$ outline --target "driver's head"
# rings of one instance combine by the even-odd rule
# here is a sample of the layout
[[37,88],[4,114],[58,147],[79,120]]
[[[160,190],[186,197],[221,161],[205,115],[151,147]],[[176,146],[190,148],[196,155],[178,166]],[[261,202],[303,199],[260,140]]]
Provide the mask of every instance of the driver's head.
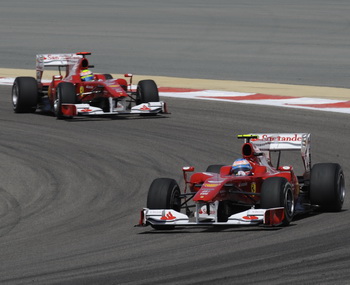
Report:
[[84,70],[82,70],[80,74],[82,82],[83,81],[92,81],[94,79],[94,75],[93,74],[90,70],[86,69]]
[[252,167],[249,162],[245,159],[241,158],[235,160],[232,165],[231,172],[232,174],[240,176],[250,175],[250,170],[251,172]]

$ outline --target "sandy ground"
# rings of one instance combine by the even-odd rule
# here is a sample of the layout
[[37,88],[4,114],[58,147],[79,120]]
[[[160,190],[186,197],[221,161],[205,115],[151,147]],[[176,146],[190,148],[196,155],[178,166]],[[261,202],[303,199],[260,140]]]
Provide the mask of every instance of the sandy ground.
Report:
[[[273,83],[254,82],[242,81],[217,80],[173,77],[156,76],[138,75],[133,76],[133,84],[143,79],[154,79],[158,86],[165,87],[176,87],[200,89],[231,91],[247,93],[261,93],[265,94],[286,96],[305,97],[326,98],[344,100],[350,100],[350,89],[344,88],[324,87],[316,86],[296,85]],[[0,68],[0,77],[5,77],[30,76],[35,77],[35,71],[23,69],[16,69]],[[52,75],[57,74],[57,71],[46,71],[46,78],[50,78]],[[113,74],[114,78],[124,77],[124,75],[118,74]]]

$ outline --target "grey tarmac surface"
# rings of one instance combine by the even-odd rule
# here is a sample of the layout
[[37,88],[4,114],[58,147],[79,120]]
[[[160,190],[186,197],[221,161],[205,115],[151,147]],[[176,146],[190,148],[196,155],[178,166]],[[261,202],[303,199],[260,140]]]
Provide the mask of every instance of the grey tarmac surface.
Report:
[[[183,186],[181,167],[189,164],[202,171],[210,164],[222,163],[229,164],[240,155],[241,142],[235,138],[237,134],[251,132],[312,132],[312,162],[338,162],[343,166],[348,186],[350,176],[348,137],[349,115],[272,107],[166,98],[172,115],[150,118],[133,117],[110,119],[89,118],[61,121],[45,114],[14,114],[10,102],[11,86],[0,86],[0,284],[240,284],[349,284],[350,250],[349,199],[347,195],[342,213],[320,213],[297,219],[286,229],[247,228],[210,229],[200,228],[183,228],[170,232],[155,231],[150,228],[135,228],[141,207],[145,207],[148,187],[155,177],[172,177]],[[161,1],[103,1],[99,2],[65,1],[55,2],[14,0],[1,3],[0,34],[7,37],[0,47],[0,61],[3,68],[34,68],[34,54],[42,52],[64,52],[89,49],[94,52],[94,62],[104,71],[114,73],[132,72],[139,74],[268,82],[343,87],[347,88],[348,31],[347,16],[350,5],[345,1],[296,1],[292,3],[277,1],[237,1],[232,2],[172,1],[167,4]],[[118,60],[117,66],[105,58],[114,54]],[[292,165],[300,160],[289,154]],[[228,55],[235,60],[235,65],[227,61]],[[86,35],[93,33],[94,40]]]
[[0,67],[32,69],[35,63],[34,55],[40,53],[55,53],[85,51],[91,51],[94,55],[94,63],[98,72],[113,73],[131,73],[145,75],[215,79],[307,85],[316,85],[349,88],[350,45],[349,4],[347,0],[299,0],[291,1],[269,0],[265,1],[253,0],[193,0],[189,1],[179,0],[164,1],[160,0],[98,0],[63,0],[57,1],[35,0],[2,0],[0,12],[0,37],[2,41],[0,48]]
[[[348,269],[350,265],[349,195],[346,199],[343,212],[314,214],[294,221],[289,227],[280,229],[245,228],[213,229],[183,228],[170,232],[157,232],[150,228],[135,228],[139,218],[139,210],[145,206],[148,187],[153,179],[159,177],[175,178],[183,187],[181,166],[194,165],[199,172],[211,164],[222,163],[229,164],[240,155],[241,142],[236,139],[236,134],[263,130],[267,132],[312,132],[313,163],[324,162],[338,162],[343,166],[349,186],[349,166],[348,135],[349,121],[347,115],[284,109],[233,104],[167,98],[172,114],[164,117],[146,118],[134,117],[113,119],[80,119],[60,121],[49,115],[37,114],[13,114],[9,98],[11,87],[3,85],[0,89],[0,160],[1,201],[0,210],[1,284],[244,284],[258,282],[262,284],[346,284],[350,276]],[[299,154],[288,156],[292,164],[299,162]]]

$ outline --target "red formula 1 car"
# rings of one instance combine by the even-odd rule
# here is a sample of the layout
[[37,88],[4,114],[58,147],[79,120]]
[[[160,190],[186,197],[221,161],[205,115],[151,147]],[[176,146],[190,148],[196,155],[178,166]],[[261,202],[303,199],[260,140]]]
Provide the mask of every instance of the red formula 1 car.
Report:
[[[74,54],[44,54],[36,56],[36,79],[31,77],[17,77],[14,82],[12,90],[12,100],[15,113],[34,112],[38,109],[45,111],[53,111],[57,118],[70,118],[76,116],[107,115],[126,115],[130,114],[153,115],[160,113],[167,113],[166,104],[159,100],[158,89],[156,83],[152,80],[143,80],[139,81],[135,92],[131,91],[132,74],[124,74],[131,79],[129,83],[124,79],[113,79],[110,74],[92,74],[89,69],[91,67],[86,56],[92,53],[81,52]],[[48,67],[58,67],[58,74],[53,76],[51,81],[46,83],[42,80],[44,69]],[[62,75],[61,69],[65,69],[65,74]]]
[[[295,214],[307,212],[315,208],[326,211],[340,211],[344,202],[345,190],[344,174],[340,165],[336,163],[323,163],[315,164],[311,169],[310,134],[306,133],[297,133],[295,134],[267,134],[243,135],[237,136],[245,140],[242,147],[242,158],[237,165],[210,165],[205,172],[194,173],[188,178],[188,172],[193,172],[195,167],[183,167],[185,187],[181,192],[176,180],[168,178],[159,178],[154,180],[149,189],[147,200],[147,207],[142,210],[139,225],[144,226],[150,225],[156,229],[171,229],[177,226],[240,225],[255,225],[286,226],[291,222]],[[303,173],[300,177],[296,175],[292,166],[288,165],[280,166],[281,152],[299,149],[301,153]],[[278,164],[274,167],[271,160],[273,151]],[[244,171],[235,171],[235,167],[240,168]],[[241,161],[245,161],[246,165]]]

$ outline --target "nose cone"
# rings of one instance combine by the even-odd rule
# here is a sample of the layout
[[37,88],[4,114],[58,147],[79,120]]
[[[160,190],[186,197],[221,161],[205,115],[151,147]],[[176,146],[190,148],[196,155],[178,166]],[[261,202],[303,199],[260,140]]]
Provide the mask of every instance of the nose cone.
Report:
[[206,202],[212,202],[216,200],[216,199],[224,193],[220,193],[224,184],[225,184],[225,180],[222,181],[210,180],[205,181],[202,186],[196,194],[193,199],[193,201],[197,202],[201,201]]

